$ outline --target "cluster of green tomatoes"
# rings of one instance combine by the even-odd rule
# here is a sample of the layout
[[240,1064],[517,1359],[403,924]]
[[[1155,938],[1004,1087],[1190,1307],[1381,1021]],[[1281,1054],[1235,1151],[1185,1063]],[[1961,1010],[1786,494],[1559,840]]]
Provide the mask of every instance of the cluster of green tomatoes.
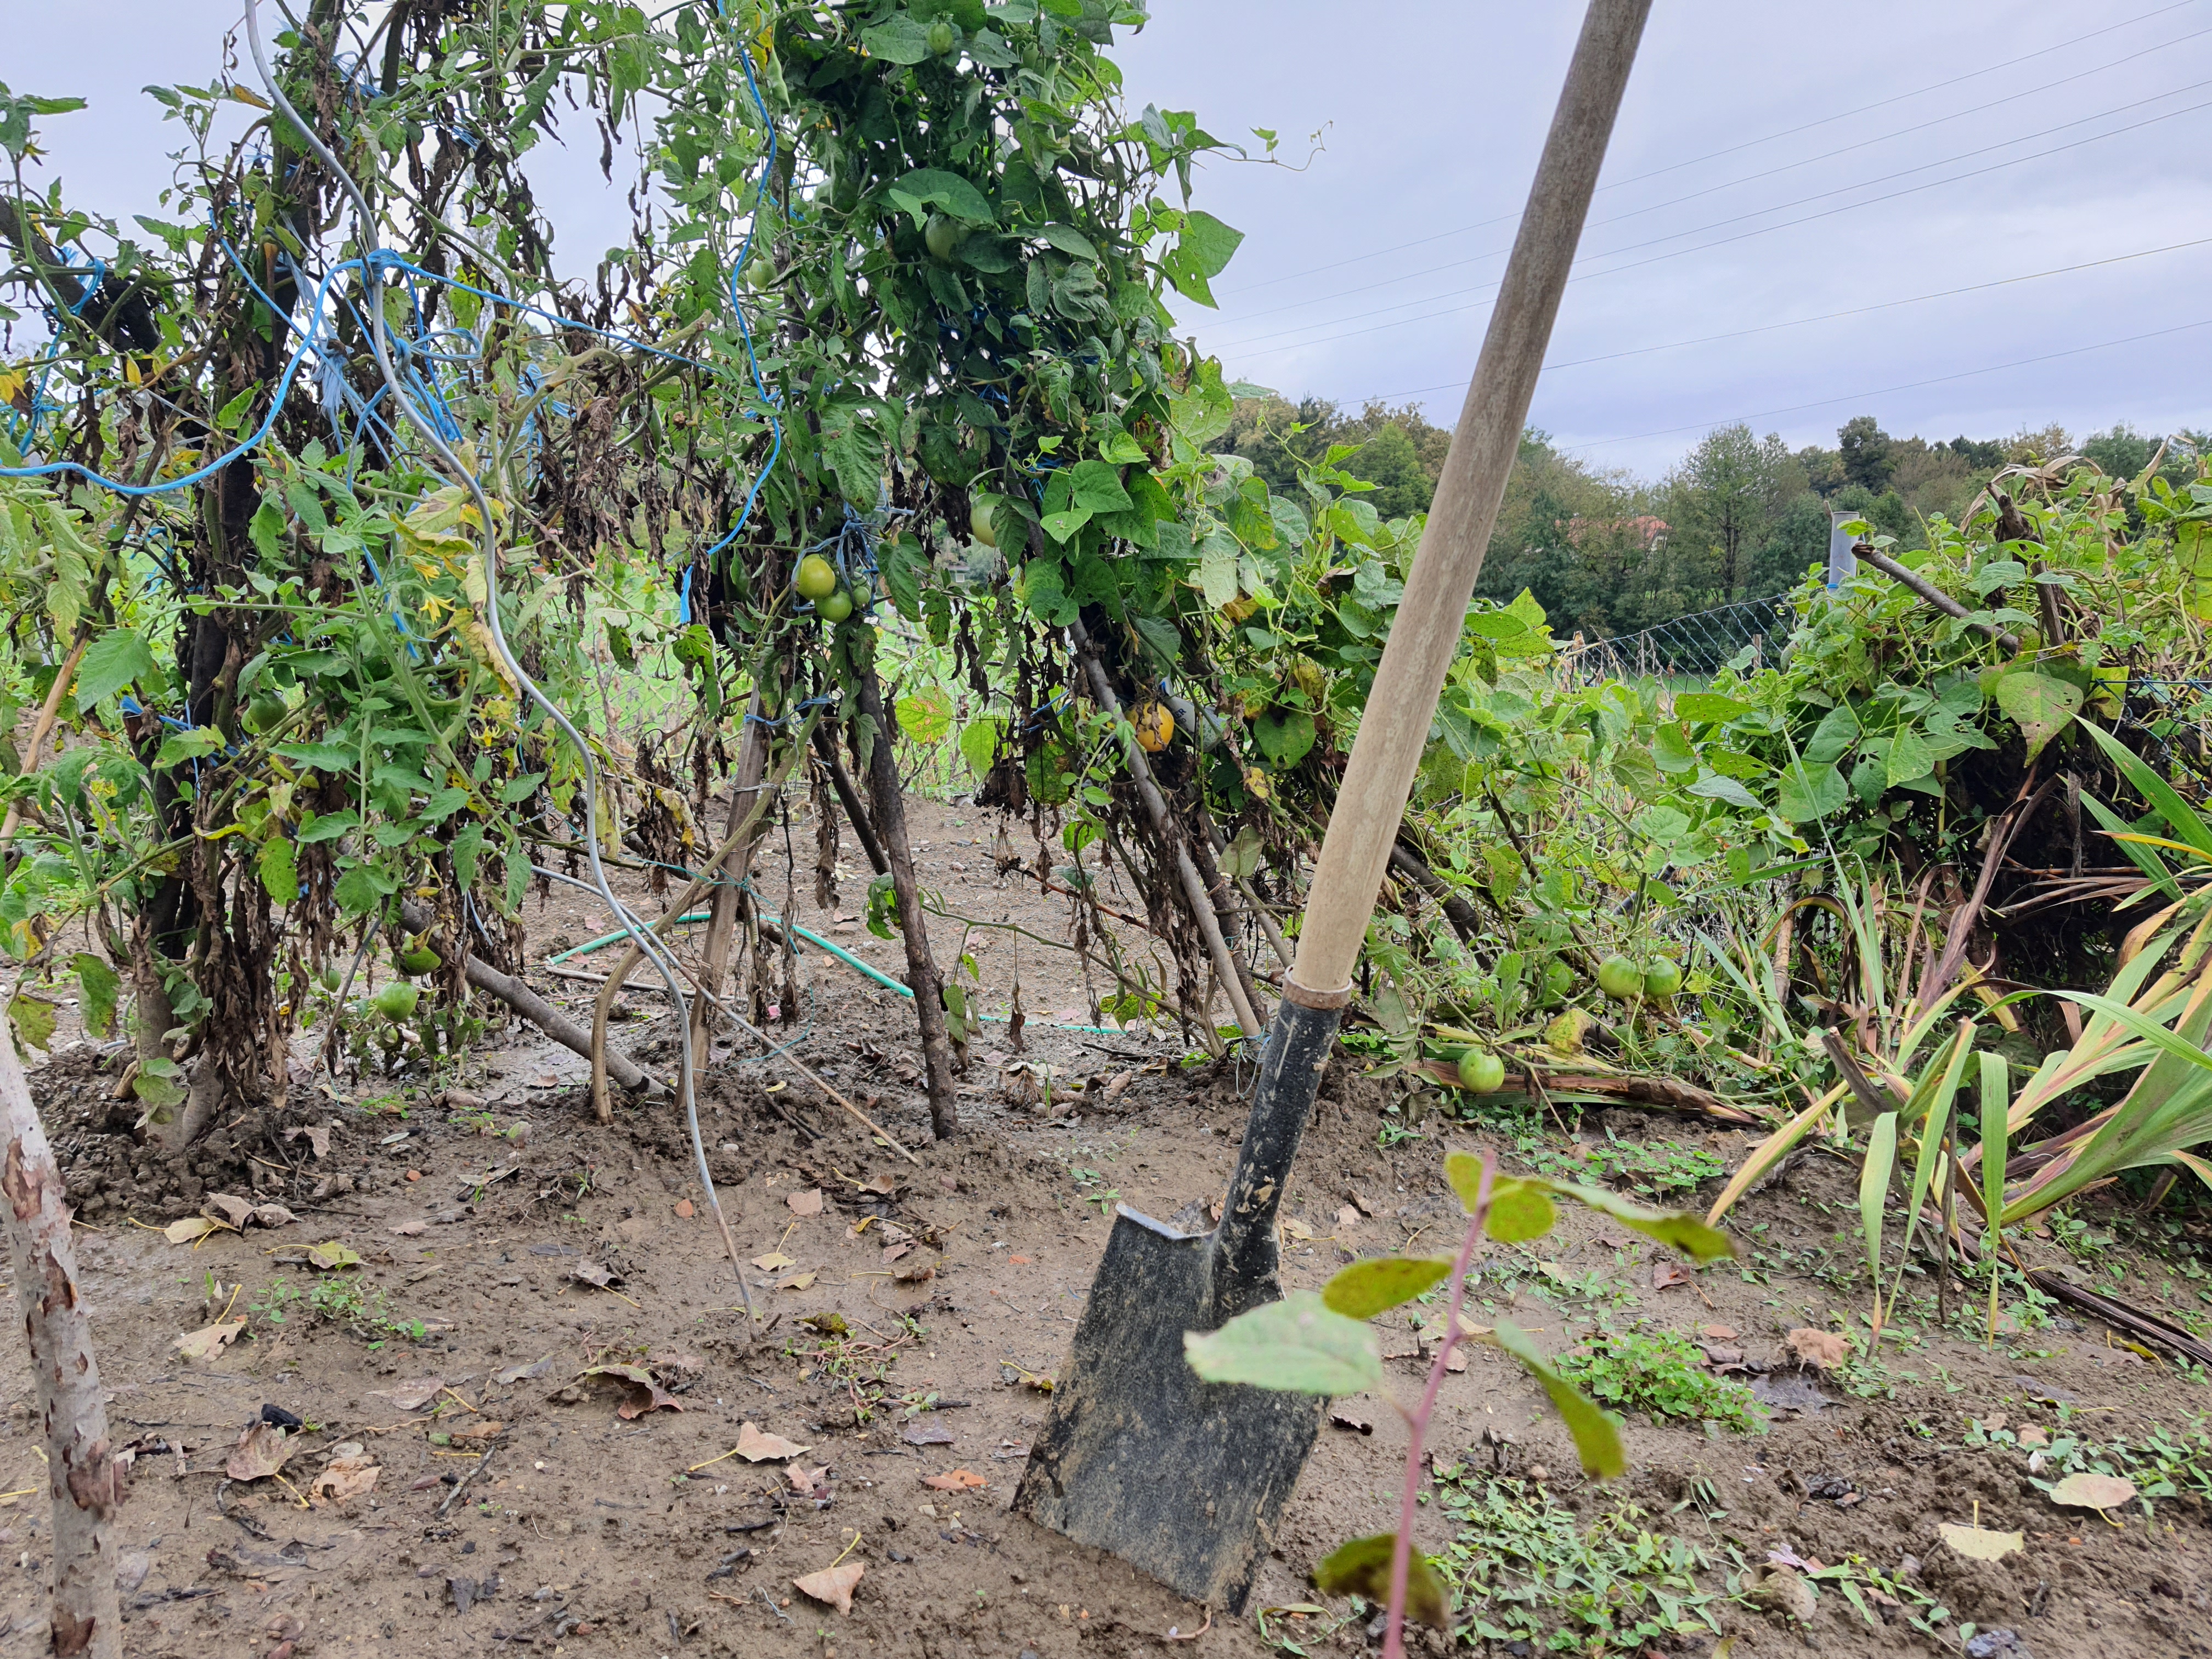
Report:
[[851,616],[855,606],[851,592],[843,586],[835,565],[818,554],[809,554],[800,560],[793,580],[799,594],[813,604],[817,616],[831,624],[841,623]]

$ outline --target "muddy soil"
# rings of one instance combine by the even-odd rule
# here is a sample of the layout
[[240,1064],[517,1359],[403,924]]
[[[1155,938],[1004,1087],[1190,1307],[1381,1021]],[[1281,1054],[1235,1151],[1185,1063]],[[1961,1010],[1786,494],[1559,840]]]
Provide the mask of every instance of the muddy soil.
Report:
[[[962,1085],[963,1135],[931,1145],[908,1005],[811,949],[811,1001],[798,1048],[913,1154],[880,1141],[788,1071],[725,1048],[702,1086],[708,1161],[762,1316],[747,1318],[679,1120],[665,1107],[629,1105],[597,1124],[574,1055],[512,1031],[435,1079],[295,1079],[295,1134],[174,1168],[133,1147],[112,1103],[113,1054],[63,1036],[33,1085],[84,1206],[79,1243],[115,1434],[139,1449],[118,1532],[132,1655],[480,1652],[981,1656],[1357,1652],[1378,1638],[1349,1601],[1317,1597],[1307,1574],[1337,1542],[1394,1524],[1407,1432],[1386,1399],[1338,1400],[1244,1617],[1213,1613],[1006,1509],[1119,1202],[1165,1218],[1219,1194],[1234,1157],[1249,1073],[1183,1060],[1180,1038],[1029,1026],[1018,1055],[1003,1025],[986,1028]],[[1626,1481],[1585,1482],[1564,1432],[1519,1369],[1479,1346],[1443,1386],[1419,1535],[1429,1550],[1454,1545],[1453,1505],[1487,1496],[1583,1538],[1648,1536],[1645,1557],[1675,1551],[1674,1631],[1589,1651],[1703,1654],[1957,1652],[1967,1623],[1984,1655],[2112,1656],[2212,1650],[2212,1528],[2192,1497],[2100,1514],[2057,1509],[2031,1480],[2023,1426],[2115,1440],[2191,1425],[2204,1389],[2075,1319],[1980,1343],[1974,1311],[1938,1331],[1923,1279],[1880,1364],[1766,1377],[1796,1401],[1758,1435],[1632,1416]],[[1748,1200],[1734,1223],[1745,1257],[1694,1275],[1604,1218],[1576,1211],[1536,1247],[1488,1249],[1470,1317],[1512,1317],[1555,1354],[1604,1325],[1677,1332],[1768,1364],[1798,1327],[1864,1330],[1851,1170],[1814,1154]],[[1313,1287],[1358,1256],[1458,1237],[1442,1153],[1513,1143],[1489,1127],[1431,1116],[1404,1140],[1382,1089],[1337,1065],[1285,1204],[1287,1284]],[[46,1539],[27,1370],[12,1350],[0,1362],[13,1431],[0,1538],[16,1565],[0,1583],[0,1655],[42,1653]],[[916,803],[926,878],[958,912],[1065,939],[1066,902],[998,873],[982,815]],[[1567,1127],[1593,1147],[1625,1140],[1734,1164],[1751,1142],[1680,1120],[1618,1111]],[[1526,1594],[1545,1632],[1608,1601],[1602,1583],[1547,1583],[1470,1536],[1458,1571]],[[2165,1260],[2104,1245],[2096,1268],[2119,1295],[2195,1306],[2185,1238]],[[1024,942],[1023,1000],[1036,1020],[1092,1023],[1073,957]],[[769,901],[896,975],[899,951],[836,920],[865,906],[865,866],[827,915],[811,906],[811,872]],[[289,1205],[292,1224],[173,1243],[160,1229],[221,1191]],[[607,930],[594,907],[561,892],[530,908],[532,962]],[[226,1474],[251,1425],[297,1420],[278,1479]],[[1411,1401],[1426,1372],[1419,1331],[1395,1315],[1382,1322],[1391,1392]],[[1935,1528],[1976,1519],[2026,1545],[1994,1564],[1958,1556]],[[651,1063],[671,1044],[657,998],[629,992],[623,1040]],[[835,1566],[863,1569],[842,1613],[793,1583]],[[983,973],[994,998],[1012,992],[1014,936],[1001,935]],[[1550,1649],[1469,1625],[1462,1644],[1485,1654]],[[234,1340],[187,1358],[178,1338],[245,1317]],[[768,1462],[731,1453],[753,1434],[805,1449]],[[1897,1598],[1844,1593],[1838,1567],[1899,1587]],[[532,972],[533,983],[587,1010],[592,987]],[[308,1251],[334,1241],[360,1263],[320,1270]],[[2038,1264],[2069,1261],[2056,1239],[2030,1241]],[[1486,1627],[1519,1629],[1492,1599]]]

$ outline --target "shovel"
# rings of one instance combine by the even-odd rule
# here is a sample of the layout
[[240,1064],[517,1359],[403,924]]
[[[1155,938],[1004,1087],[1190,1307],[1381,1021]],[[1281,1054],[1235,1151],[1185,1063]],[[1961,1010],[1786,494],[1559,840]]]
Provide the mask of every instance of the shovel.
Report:
[[1279,1298],[1276,1216],[1350,993],[1350,981],[1498,507],[1650,0],[1591,0],[1472,383],[1316,865],[1294,964],[1265,1042],[1249,1120],[1215,1231],[1190,1235],[1121,1206],[1047,1421],[1036,1437],[1012,1507],[1040,1523],[1122,1558],[1194,1601],[1241,1613],[1317,1433],[1323,1401],[1309,1395],[1200,1382],[1184,1359],[1183,1334],[1216,1329],[1238,1312]]

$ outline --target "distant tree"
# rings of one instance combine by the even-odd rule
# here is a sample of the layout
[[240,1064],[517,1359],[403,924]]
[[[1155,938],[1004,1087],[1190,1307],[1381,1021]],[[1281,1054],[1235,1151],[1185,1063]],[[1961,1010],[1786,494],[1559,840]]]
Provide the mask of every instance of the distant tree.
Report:
[[1424,468],[1413,443],[1401,426],[1394,422],[1382,426],[1342,463],[1346,471],[1379,487],[1366,498],[1386,520],[1426,511],[1431,501],[1436,481]]
[[1962,434],[1942,447],[1964,460],[1970,467],[1978,470],[1993,471],[2005,463],[2004,445],[1996,441],[1969,440]]
[[1744,597],[1751,589],[1754,554],[1765,542],[1784,507],[1805,489],[1804,472],[1777,434],[1759,440],[1747,425],[1736,423],[1711,431],[1667,478],[1664,498],[1672,546],[1678,562],[1705,550],[1711,556],[1710,580],[1732,597]]
[[2131,478],[2142,471],[2160,447],[2160,440],[2136,432],[2128,423],[2121,422],[2105,433],[2093,434],[2081,440],[2077,451],[2111,476],[2122,479]]
[[1284,398],[1269,397],[1243,399],[1237,403],[1223,447],[1251,461],[1255,472],[1279,492],[1293,489],[1301,462],[1319,461],[1334,445],[1352,446],[1353,453],[1341,463],[1346,471],[1382,486],[1367,497],[1387,519],[1427,510],[1451,434],[1430,422],[1418,406],[1369,402],[1358,415],[1348,415],[1328,400],[1309,398],[1294,405]]
[[1827,503],[1815,492],[1808,489],[1794,497],[1774,520],[1755,556],[1745,598],[1762,598],[1788,592],[1805,578],[1809,568],[1826,568],[1831,537],[1831,519]]
[[2005,459],[2013,464],[2043,465],[2075,451],[2073,440],[2063,427],[2055,422],[2039,429],[2023,429],[2004,441]]
[[1859,416],[1846,422],[1838,431],[1838,451],[1844,480],[1878,492],[1886,487],[1894,469],[1893,441],[1872,416]]

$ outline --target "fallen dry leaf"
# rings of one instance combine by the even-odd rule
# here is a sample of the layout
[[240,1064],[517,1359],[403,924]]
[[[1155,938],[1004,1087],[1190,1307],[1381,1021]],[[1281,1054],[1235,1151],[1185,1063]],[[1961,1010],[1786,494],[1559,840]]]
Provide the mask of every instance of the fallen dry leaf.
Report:
[[334,1121],[327,1121],[319,1126],[299,1126],[284,1131],[283,1139],[288,1143],[303,1135],[307,1138],[315,1158],[319,1159],[328,1155]]
[[752,1265],[763,1273],[771,1273],[795,1265],[795,1259],[777,1251],[773,1251],[752,1259]]
[[361,1265],[362,1258],[357,1253],[338,1240],[331,1239],[310,1247],[306,1258],[310,1266],[323,1271],[336,1271]]
[[897,1192],[900,1183],[895,1176],[879,1173],[872,1176],[866,1182],[860,1184],[859,1190],[883,1196],[892,1196]]
[[586,1284],[598,1288],[607,1289],[623,1282],[623,1276],[601,1262],[586,1259],[572,1267],[568,1276],[572,1280]]
[[777,1281],[777,1289],[803,1291],[811,1287],[818,1277],[818,1270],[809,1270]]
[[211,1358],[234,1340],[246,1328],[247,1322],[244,1318],[230,1321],[220,1321],[205,1328],[182,1334],[173,1340],[173,1347],[185,1358],[204,1359]]
[[1358,1419],[1341,1411],[1331,1410],[1328,1418],[1333,1426],[1366,1436],[1371,1436],[1374,1431],[1372,1422]]
[[1335,1227],[1340,1231],[1352,1230],[1358,1225],[1362,1218],[1361,1212],[1355,1206],[1348,1204],[1340,1207],[1335,1213]]
[[1733,1341],[1739,1334],[1732,1326],[1716,1323],[1700,1327],[1700,1335],[1709,1340],[1716,1341]]
[[805,1217],[817,1215],[823,1212],[823,1196],[820,1189],[817,1188],[787,1194],[786,1200],[787,1206],[795,1215]]
[[985,1478],[962,1467],[941,1474],[925,1477],[922,1485],[940,1491],[955,1492],[982,1488],[988,1485]]
[[695,1208],[690,1199],[680,1199],[674,1206],[674,1213],[680,1218],[690,1218],[695,1213]]
[[2024,1553],[2024,1537],[2022,1532],[1999,1532],[1962,1523],[1941,1523],[1936,1529],[1942,1541],[1956,1553],[1973,1559],[1993,1562],[2009,1553]]
[[1786,1346],[1800,1362],[1825,1369],[1832,1369],[1844,1363],[1850,1352],[1850,1344],[1844,1335],[1807,1328],[1799,1328],[1788,1332],[1785,1338]]
[[918,1261],[908,1263],[896,1269],[893,1275],[896,1282],[905,1284],[917,1284],[927,1282],[934,1278],[936,1271],[936,1262]]
[[1652,1283],[1654,1290],[1662,1290],[1691,1284],[1693,1277],[1686,1269],[1676,1263],[1662,1262],[1653,1267]]
[[865,1562],[852,1561],[793,1579],[793,1587],[813,1600],[835,1607],[841,1613],[850,1614],[853,1591],[865,1571]]
[[2139,1494],[2135,1482],[2121,1477],[2092,1473],[2076,1473],[2059,1480],[2048,1493],[2052,1502],[2061,1506],[2106,1510],[2130,1501]]
[[389,1398],[396,1407],[402,1412],[414,1412],[436,1397],[445,1385],[441,1377],[426,1376],[403,1382],[386,1390],[375,1391]]
[[192,1243],[218,1231],[235,1231],[204,1216],[193,1216],[181,1218],[170,1224],[163,1230],[165,1237],[172,1243]]
[[488,1439],[495,1437],[503,1431],[505,1425],[500,1421],[481,1419],[451,1431],[450,1437],[454,1440]]
[[395,1237],[410,1237],[420,1236],[427,1231],[427,1223],[418,1218],[391,1224],[389,1230]]
[[274,1228],[289,1224],[297,1219],[296,1216],[284,1206],[274,1203],[264,1203],[253,1206],[250,1215],[255,1224],[265,1228]]
[[1281,1232],[1286,1237],[1302,1241],[1310,1241],[1314,1236],[1311,1228],[1301,1220],[1294,1217],[1284,1216],[1279,1218],[1279,1225]]
[[258,1420],[247,1428],[226,1463],[226,1474],[233,1480],[250,1481],[278,1473],[293,1452],[282,1427]]
[[900,1259],[911,1252],[914,1247],[911,1242],[902,1242],[886,1246],[880,1251],[880,1260],[886,1265]]
[[763,1432],[751,1421],[742,1423],[734,1455],[753,1462],[793,1458],[805,1453],[811,1447],[795,1443],[781,1436]]
[[917,1446],[933,1445],[950,1445],[955,1443],[955,1436],[951,1431],[938,1424],[931,1423],[909,1427],[901,1437],[907,1443]]
[[379,1467],[366,1455],[335,1459],[313,1480],[309,1491],[313,1494],[340,1501],[366,1494],[374,1488],[380,1471]]
[[216,1218],[234,1229],[242,1229],[253,1214],[255,1206],[252,1200],[228,1194],[210,1193],[204,1200],[204,1212],[210,1218]]
[[823,1466],[809,1468],[794,1465],[787,1468],[785,1472],[794,1493],[809,1497],[819,1487],[826,1484],[827,1467]]
[[580,1375],[581,1378],[605,1377],[623,1385],[625,1397],[617,1408],[617,1416],[629,1421],[658,1408],[685,1409],[682,1402],[662,1388],[646,1366],[623,1364],[587,1367]]
[[550,1374],[555,1368],[553,1356],[550,1354],[538,1361],[507,1368],[494,1373],[494,1381],[504,1386],[523,1380],[535,1380]]

